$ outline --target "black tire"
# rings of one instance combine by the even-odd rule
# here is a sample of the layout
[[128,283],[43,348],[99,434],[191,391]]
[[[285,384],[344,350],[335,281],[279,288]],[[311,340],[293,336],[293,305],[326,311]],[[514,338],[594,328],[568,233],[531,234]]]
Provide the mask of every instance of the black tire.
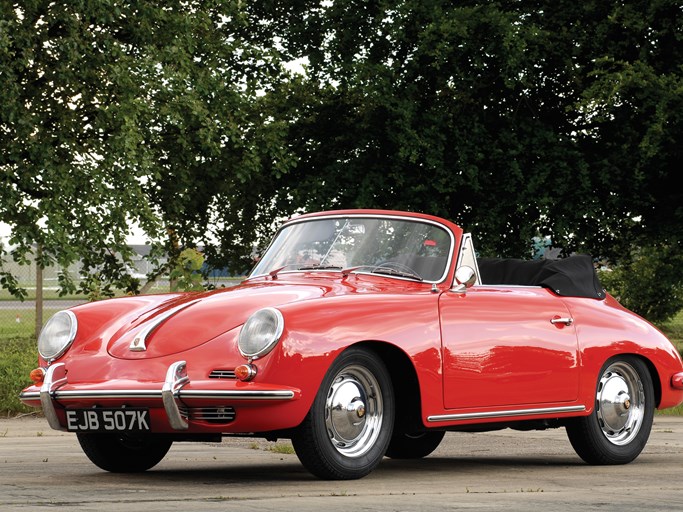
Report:
[[396,459],[416,459],[425,457],[432,453],[439,445],[444,437],[446,431],[426,431],[412,434],[395,431],[385,455],[388,457]]
[[358,348],[350,348],[342,353],[333,363],[325,376],[307,416],[292,436],[292,443],[297,456],[306,469],[319,478],[331,480],[341,480],[358,479],[370,473],[381,461],[391,438],[394,421],[394,396],[390,377],[385,365],[373,352]]
[[572,419],[566,426],[568,437],[577,454],[587,463],[595,465],[612,465],[629,463],[639,455],[648,441],[653,421],[654,411],[654,393],[652,379],[647,367],[643,361],[633,356],[621,356],[610,360],[604,365],[598,377],[594,410],[590,415]]
[[162,460],[172,445],[172,441],[166,438],[149,436],[145,437],[137,437],[125,435],[104,433],[78,433],[77,437],[82,449],[88,458],[96,465],[102,469],[110,472],[123,473],[143,472],[153,467]]

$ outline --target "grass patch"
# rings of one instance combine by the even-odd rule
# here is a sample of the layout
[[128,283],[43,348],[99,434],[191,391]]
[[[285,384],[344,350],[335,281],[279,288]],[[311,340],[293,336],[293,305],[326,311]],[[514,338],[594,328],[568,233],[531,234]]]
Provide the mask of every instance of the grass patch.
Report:
[[[683,355],[683,311],[680,311],[673,319],[658,326],[661,330],[672,342],[677,348],[679,352]],[[682,404],[673,408],[655,412],[659,415],[678,416],[683,415],[683,404]]]
[[293,446],[289,443],[277,443],[269,447],[269,451],[280,454],[286,454],[290,455],[295,453]]
[[[59,290],[52,288],[43,288],[43,300],[88,300],[87,296],[84,294],[72,294],[60,295]],[[0,289],[0,301],[18,301],[18,299],[3,288],[4,289]],[[35,286],[26,288],[27,294],[24,300],[36,300],[36,291]]]
[[[15,310],[0,310],[0,344],[9,339],[33,337],[35,333],[35,311],[32,309],[19,309]],[[59,308],[53,309],[43,308],[43,325],[51,317],[61,309]]]
[[661,410],[656,410],[655,413],[656,415],[669,416],[683,416],[683,404],[672,408]]
[[21,403],[18,396],[22,389],[30,384],[29,373],[37,366],[38,358],[35,337],[20,337],[11,339],[0,339],[0,410],[3,414],[14,415],[21,413],[34,412],[36,410]]
[[266,443],[257,440],[252,442],[249,446],[250,449],[255,450],[260,450],[267,451],[279,454],[285,454],[290,455],[295,453],[292,444],[288,442]]
[[658,326],[665,335],[669,338],[683,355],[683,311],[680,311],[673,319]]

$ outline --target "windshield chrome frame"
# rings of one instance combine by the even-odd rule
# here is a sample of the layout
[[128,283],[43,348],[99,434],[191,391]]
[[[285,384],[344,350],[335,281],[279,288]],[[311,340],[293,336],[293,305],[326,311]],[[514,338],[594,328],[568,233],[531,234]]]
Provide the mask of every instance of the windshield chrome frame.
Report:
[[[438,227],[444,230],[448,235],[450,239],[450,246],[446,263],[442,276],[436,280],[425,280],[419,281],[411,278],[388,274],[380,274],[359,270],[354,270],[353,274],[360,274],[385,277],[417,283],[436,284],[443,283],[449,273],[455,248],[456,238],[453,232],[445,225],[434,220],[402,215],[395,215],[351,213],[349,214],[335,214],[304,217],[297,219],[296,218],[286,222],[276,232],[263,254],[267,253],[271,246],[282,230],[294,224],[325,219],[354,218],[381,219],[392,219],[413,222],[430,224]],[[282,269],[277,275],[296,273],[319,272],[338,273],[341,271],[332,269],[308,270],[299,270],[297,269],[287,270]],[[260,277],[268,276],[270,272],[259,274],[249,274],[245,280]]]

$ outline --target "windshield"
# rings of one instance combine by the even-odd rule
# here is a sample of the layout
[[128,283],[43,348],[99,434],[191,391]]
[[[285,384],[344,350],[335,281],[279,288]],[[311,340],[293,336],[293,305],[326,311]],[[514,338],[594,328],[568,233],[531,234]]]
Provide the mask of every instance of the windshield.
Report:
[[379,273],[396,277],[436,282],[442,280],[445,276],[453,242],[451,233],[441,226],[424,221],[384,217],[354,217],[349,216],[314,219],[289,224],[280,230],[264,255],[252,272],[251,277],[277,271],[282,272],[304,270],[337,270],[355,268],[357,272]]

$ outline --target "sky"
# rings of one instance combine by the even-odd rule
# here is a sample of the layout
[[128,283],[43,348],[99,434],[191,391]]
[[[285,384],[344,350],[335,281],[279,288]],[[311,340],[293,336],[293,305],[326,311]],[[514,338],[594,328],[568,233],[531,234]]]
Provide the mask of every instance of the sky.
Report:
[[[147,243],[147,238],[144,234],[140,229],[134,227],[132,232],[128,237],[128,244],[133,245],[143,245]],[[10,236],[11,232],[9,225],[0,221],[0,240],[3,244],[7,243]]]

